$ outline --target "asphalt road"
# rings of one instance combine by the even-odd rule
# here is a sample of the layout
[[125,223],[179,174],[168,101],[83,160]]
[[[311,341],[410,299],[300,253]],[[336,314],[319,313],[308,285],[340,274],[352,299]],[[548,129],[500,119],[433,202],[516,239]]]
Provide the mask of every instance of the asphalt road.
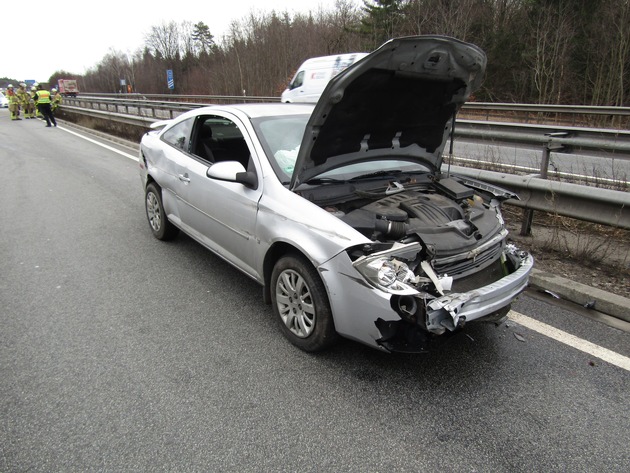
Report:
[[[303,353],[285,341],[262,298],[260,287],[186,237],[165,244],[152,238],[143,211],[143,194],[132,150],[113,151],[60,128],[45,128],[39,120],[9,121],[6,110],[0,110],[0,472],[105,471],[258,471],[321,472],[325,471],[600,472],[627,471],[629,463],[630,334],[588,318],[572,307],[556,305],[553,300],[523,294],[514,307],[516,315],[505,325],[472,327],[428,355],[387,355],[346,340],[320,356]],[[514,320],[543,322],[590,344],[582,352],[564,338],[533,330]],[[605,350],[621,363],[609,363],[594,346]]]

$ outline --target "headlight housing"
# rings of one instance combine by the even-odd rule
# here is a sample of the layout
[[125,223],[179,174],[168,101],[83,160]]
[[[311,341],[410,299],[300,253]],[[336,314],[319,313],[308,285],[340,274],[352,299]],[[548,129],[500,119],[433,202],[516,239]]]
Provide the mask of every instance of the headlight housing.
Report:
[[405,261],[410,261],[415,259],[422,247],[418,242],[404,245],[396,245],[387,250],[360,257],[353,264],[356,270],[373,286],[385,292],[393,294],[418,294],[417,290],[409,284],[414,282],[416,278],[414,274],[410,269]]

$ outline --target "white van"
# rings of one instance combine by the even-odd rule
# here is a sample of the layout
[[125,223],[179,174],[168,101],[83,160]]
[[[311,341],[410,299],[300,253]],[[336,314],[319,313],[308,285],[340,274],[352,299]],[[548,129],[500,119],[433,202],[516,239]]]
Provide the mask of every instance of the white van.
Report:
[[316,103],[329,81],[333,77],[360,59],[368,55],[368,53],[348,53],[312,58],[307,60],[303,63],[285,91],[281,94],[281,101],[284,103]]

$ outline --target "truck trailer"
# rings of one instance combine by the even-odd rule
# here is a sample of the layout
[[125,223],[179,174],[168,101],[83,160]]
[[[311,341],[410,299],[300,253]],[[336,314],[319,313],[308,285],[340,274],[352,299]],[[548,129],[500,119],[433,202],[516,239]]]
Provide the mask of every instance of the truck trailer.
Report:
[[58,79],[58,90],[60,94],[64,97],[76,97],[79,92],[76,80],[68,79]]

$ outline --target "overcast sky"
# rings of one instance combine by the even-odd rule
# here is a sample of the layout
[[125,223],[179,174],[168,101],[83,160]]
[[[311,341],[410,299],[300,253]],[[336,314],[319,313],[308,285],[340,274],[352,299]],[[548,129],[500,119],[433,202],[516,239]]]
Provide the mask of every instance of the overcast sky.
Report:
[[[195,23],[201,21],[207,24],[216,41],[229,31],[230,22],[241,20],[251,12],[287,11],[291,13],[334,9],[335,0],[168,0],[130,0],[119,2],[57,2],[37,0],[31,0],[24,4],[17,3],[14,7],[3,8],[3,20],[0,29],[0,76],[22,81],[27,80],[46,81],[57,69],[80,75],[98,63],[111,49],[132,54],[143,47],[145,36],[152,27],[163,23],[189,21]],[[362,5],[361,0],[354,0],[357,5]]]

